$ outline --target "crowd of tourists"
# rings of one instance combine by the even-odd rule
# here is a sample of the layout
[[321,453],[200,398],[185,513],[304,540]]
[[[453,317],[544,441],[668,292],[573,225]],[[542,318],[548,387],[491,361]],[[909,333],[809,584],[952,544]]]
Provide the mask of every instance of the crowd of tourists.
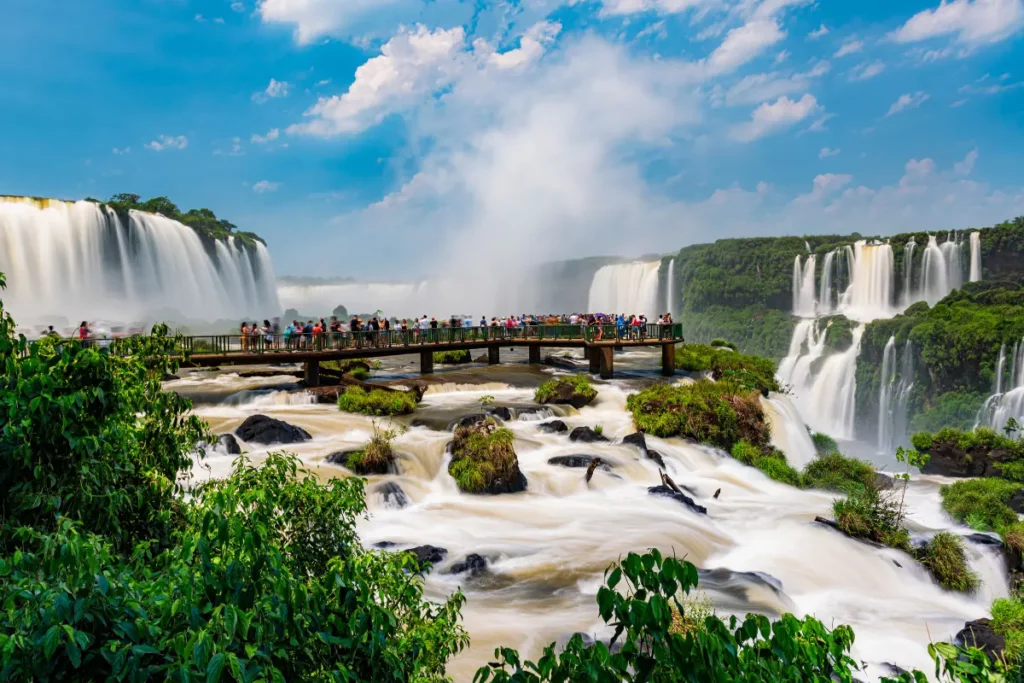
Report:
[[[336,316],[326,319],[293,320],[282,329],[278,319],[265,319],[262,323],[243,321],[239,330],[242,351],[254,351],[269,348],[302,349],[323,347],[346,337],[375,342],[381,339],[381,333],[400,331],[407,340],[417,342],[437,330],[477,328],[534,328],[540,326],[562,325],[599,328],[594,332],[597,338],[610,334],[606,329],[613,326],[615,338],[626,340],[645,340],[649,319],[643,314],[572,313],[559,315],[514,315],[495,317],[452,316],[441,319],[424,315],[414,318],[399,318],[374,315],[367,320],[354,315],[345,323]],[[672,314],[666,313],[659,316],[654,325],[672,325]]]

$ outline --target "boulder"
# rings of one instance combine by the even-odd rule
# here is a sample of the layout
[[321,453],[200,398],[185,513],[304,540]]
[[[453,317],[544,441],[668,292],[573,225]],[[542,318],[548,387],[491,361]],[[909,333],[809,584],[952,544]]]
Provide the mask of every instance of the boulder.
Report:
[[229,455],[237,455],[241,454],[241,449],[234,435],[230,433],[219,434],[216,444],[217,449],[222,451]]
[[692,498],[663,484],[658,486],[648,487],[648,494],[669,498],[685,505],[698,514],[707,514],[706,507],[698,505]]
[[637,447],[641,452],[646,454],[648,449],[647,448],[646,442],[644,434],[640,432],[638,432],[624,436],[621,442],[624,445],[629,445]]
[[283,421],[258,414],[249,417],[235,430],[234,434],[243,441],[265,445],[298,443],[311,440],[311,435],[303,429],[289,424]]
[[702,587],[734,595],[745,600],[747,588],[757,587],[766,589],[780,596],[784,595],[782,582],[773,576],[764,572],[754,571],[741,572],[722,567],[711,569],[698,569],[699,583]]
[[556,456],[549,459],[547,464],[558,466],[573,468],[588,468],[593,460],[598,460],[598,466],[608,470],[610,466],[600,458],[596,456],[581,454],[570,455]]
[[543,422],[538,424],[538,428],[549,433],[563,433],[568,431],[568,429],[564,422],[560,420],[550,420],[552,421]]
[[652,449],[648,449],[646,452],[648,458],[656,462],[661,469],[666,469],[665,463],[663,458],[660,453]]
[[333,452],[325,457],[325,462],[343,467],[347,467],[347,461],[349,456],[359,451],[361,449],[351,449],[347,450]]
[[587,397],[578,392],[576,387],[571,382],[557,382],[554,394],[549,396],[541,402],[545,404],[553,404],[570,405],[575,408],[580,409],[592,402],[593,397]]
[[471,576],[479,574],[485,571],[487,567],[487,560],[480,555],[474,553],[469,555],[463,560],[452,565],[449,571],[450,574],[454,574],[469,573]]
[[512,441],[506,438],[508,430],[503,430],[495,419],[489,416],[484,420],[471,425],[457,427],[454,432],[454,439],[446,445],[446,452],[452,455],[447,469],[463,493],[491,495],[526,491],[528,482],[520,469]]
[[489,356],[486,354],[482,354],[472,360],[475,363],[489,363]]
[[181,378],[173,374],[168,373],[164,373],[162,381],[166,382],[170,382],[175,381]]
[[571,441],[587,443],[603,442],[607,442],[610,440],[588,427],[578,427],[573,429],[569,437]]
[[490,415],[504,421],[508,421],[512,419],[512,412],[507,406],[496,406],[492,405],[485,407],[485,412]]
[[490,416],[487,413],[481,412],[479,413],[474,413],[463,416],[449,425],[449,430],[453,430],[462,427],[470,427],[482,422]]
[[544,364],[554,367],[570,370],[577,370],[582,369],[583,365],[568,357],[552,355],[547,355],[544,359]]
[[923,473],[962,478],[969,477],[999,476],[1000,470],[996,466],[1012,457],[1010,451],[998,448],[990,450],[983,448],[967,451],[959,447],[955,442],[935,440],[928,452],[930,457],[922,471]]
[[409,549],[407,552],[414,554],[418,562],[421,566],[425,563],[429,562],[430,564],[434,565],[443,561],[449,552],[446,549],[430,545],[423,545]]
[[876,471],[874,480],[875,486],[880,490],[888,490],[894,487],[894,478]]
[[391,482],[384,482],[375,486],[371,491],[382,496],[386,507],[399,508],[403,508],[407,506],[409,501],[407,496],[403,490],[397,483]]
[[999,657],[1005,650],[1005,638],[993,631],[991,619],[982,618],[973,621],[967,622],[962,630],[956,635],[955,642],[960,645],[970,647],[976,647],[986,653],[993,660]]

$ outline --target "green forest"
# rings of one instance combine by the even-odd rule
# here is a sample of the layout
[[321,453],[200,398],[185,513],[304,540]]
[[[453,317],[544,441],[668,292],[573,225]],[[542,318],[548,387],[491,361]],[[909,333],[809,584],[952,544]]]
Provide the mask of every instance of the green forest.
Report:
[[117,193],[105,202],[91,198],[86,199],[109,207],[121,215],[126,216],[129,209],[159,214],[187,225],[202,237],[214,240],[220,240],[232,237],[244,244],[251,245],[257,242],[263,243],[263,239],[253,233],[237,230],[237,226],[225,219],[219,219],[209,208],[193,209],[183,212],[166,197],[156,197],[143,201],[139,195],[128,193]]

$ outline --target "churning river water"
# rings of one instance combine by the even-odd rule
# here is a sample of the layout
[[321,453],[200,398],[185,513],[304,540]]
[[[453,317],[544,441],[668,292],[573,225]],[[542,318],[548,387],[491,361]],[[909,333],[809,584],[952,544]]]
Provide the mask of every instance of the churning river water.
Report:
[[[634,431],[625,405],[628,394],[656,378],[657,359],[652,352],[627,352],[616,357],[617,380],[597,383],[598,399],[580,410],[559,406],[538,411],[532,400],[534,387],[557,370],[527,366],[520,354],[504,351],[506,364],[437,372],[416,414],[397,420],[410,428],[395,441],[399,473],[368,477],[368,517],[358,525],[365,546],[389,541],[403,548],[427,544],[447,549],[447,555],[426,578],[427,595],[438,599],[461,587],[468,599],[462,612],[472,645],[449,665],[455,681],[468,681],[502,644],[535,658],[544,646],[579,631],[599,638],[610,635],[598,617],[595,597],[607,566],[629,552],[655,547],[689,560],[705,571],[701,581],[719,616],[747,613],[814,615],[828,625],[850,624],[856,632],[854,658],[867,664],[867,679],[891,673],[884,663],[932,671],[926,644],[952,637],[969,620],[985,616],[991,600],[1009,593],[1001,558],[989,547],[967,543],[971,564],[984,583],[972,596],[943,591],[908,555],[856,542],[814,522],[815,516],[831,517],[832,493],[799,490],[773,481],[715,449],[675,439],[647,438],[648,446],[661,454],[670,477],[696,492],[695,501],[709,510],[705,517],[677,502],[648,494],[647,489],[660,483],[658,466],[634,447],[617,443]],[[346,477],[350,472],[323,459],[332,452],[359,447],[372,436],[372,419],[316,404],[298,388],[289,368],[269,377],[243,377],[242,371],[181,372],[182,379],[165,386],[193,398],[196,412],[218,433],[231,432],[248,416],[261,413],[301,427],[312,435],[312,441],[283,447],[240,444],[257,463],[268,451],[286,449],[297,454],[318,478]],[[459,417],[479,411],[483,395],[493,396],[495,404],[514,408],[509,425],[528,490],[517,495],[477,496],[461,494],[447,471],[446,443],[452,438],[448,426]],[[916,475],[907,492],[910,528],[917,537],[945,529],[968,534],[941,511],[938,489],[944,478]],[[811,457],[803,424],[789,397],[775,396],[765,403],[775,442],[797,466]],[[573,443],[563,434],[544,433],[537,424],[556,416],[570,427],[600,425],[611,443]],[[585,482],[585,470],[548,464],[551,457],[574,454],[596,455],[610,465]],[[193,469],[194,478],[226,476],[233,457],[211,453]],[[474,552],[488,559],[487,571],[477,576],[449,574],[449,567]],[[389,359],[376,375],[389,378],[413,377],[418,358]],[[407,507],[390,507],[376,490],[382,482],[395,482],[409,499]]]

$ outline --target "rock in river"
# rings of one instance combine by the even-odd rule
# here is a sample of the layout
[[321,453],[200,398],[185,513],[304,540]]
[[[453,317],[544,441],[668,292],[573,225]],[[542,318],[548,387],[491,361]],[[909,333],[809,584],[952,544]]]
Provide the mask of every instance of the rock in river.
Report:
[[584,468],[589,467],[592,461],[597,460],[598,466],[608,470],[610,466],[600,458],[596,456],[581,454],[554,456],[548,460],[548,464],[558,466],[573,468]]
[[550,433],[563,433],[568,431],[568,429],[564,422],[560,420],[552,420],[538,424],[538,427],[543,431]]
[[277,444],[287,444],[298,443],[311,440],[311,435],[303,429],[289,424],[283,421],[258,414],[249,417],[235,430],[234,434],[244,441],[266,445]]
[[449,571],[450,574],[458,574],[468,572],[471,576],[479,574],[486,570],[487,564],[487,560],[480,555],[474,553],[469,555],[463,560],[452,565]]
[[403,508],[408,505],[408,498],[403,489],[397,483],[391,482],[384,482],[372,488],[372,492],[382,496],[386,507]]
[[670,498],[685,505],[698,514],[707,514],[707,508],[699,505],[690,497],[663,484],[658,486],[650,487],[648,489],[649,494],[659,496]]
[[241,449],[234,435],[229,433],[220,434],[216,443],[217,450],[222,450],[229,455],[236,455],[241,454]]
[[586,443],[607,442],[610,440],[589,427],[578,427],[573,429],[569,437],[571,441],[577,441]]

